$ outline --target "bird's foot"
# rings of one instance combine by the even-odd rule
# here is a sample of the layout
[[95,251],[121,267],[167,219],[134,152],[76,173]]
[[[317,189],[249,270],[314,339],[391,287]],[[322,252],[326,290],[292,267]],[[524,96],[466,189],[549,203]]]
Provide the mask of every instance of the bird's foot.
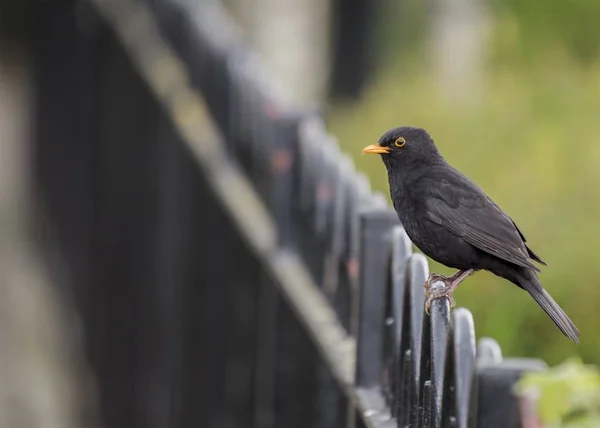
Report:
[[442,281],[445,285],[450,279],[451,281],[451,277],[446,276],[433,273],[431,273],[428,277],[424,285],[424,290],[426,298],[427,296],[428,298],[431,293],[431,284],[437,281]]
[[[425,294],[427,298],[425,304],[425,310],[428,315],[431,304],[434,299],[445,297],[449,300],[451,311],[456,305],[455,301],[453,298],[453,293],[461,282],[476,271],[475,269],[469,269],[465,270],[460,270],[450,277],[434,274],[430,274],[424,286],[425,290]],[[441,282],[444,286],[440,286],[432,287],[432,285],[437,282]]]
[[451,311],[457,305],[453,297],[453,293],[456,288],[457,284],[454,286],[452,285],[443,287],[430,289],[425,303],[425,310],[428,315],[430,314],[430,307],[433,301],[434,300],[440,298],[445,297],[449,300],[450,304]]

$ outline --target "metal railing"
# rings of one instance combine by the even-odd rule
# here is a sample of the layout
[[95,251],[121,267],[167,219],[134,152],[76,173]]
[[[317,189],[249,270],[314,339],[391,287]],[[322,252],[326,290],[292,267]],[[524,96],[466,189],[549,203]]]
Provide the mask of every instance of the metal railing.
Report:
[[523,371],[545,369],[541,360],[503,359],[498,344],[490,338],[476,342],[472,315],[464,307],[451,311],[445,298],[433,301],[430,317],[424,313],[423,285],[429,272],[425,257],[416,253],[392,209],[342,152],[317,115],[293,109],[274,91],[218,2],[190,0],[90,0],[38,5],[37,65],[39,110],[35,158],[41,210],[47,216],[45,231],[63,258],[82,317],[90,363],[97,377],[102,419],[105,426],[294,427],[519,427],[518,407],[510,389]]

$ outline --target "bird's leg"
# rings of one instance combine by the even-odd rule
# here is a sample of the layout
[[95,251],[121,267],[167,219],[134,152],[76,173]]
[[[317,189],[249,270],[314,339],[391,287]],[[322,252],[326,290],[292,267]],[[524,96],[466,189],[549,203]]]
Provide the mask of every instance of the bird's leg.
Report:
[[[455,302],[452,296],[459,284],[469,276],[473,274],[476,270],[472,269],[468,269],[466,270],[460,270],[450,277],[446,277],[439,275],[434,275],[432,280],[428,279],[426,286],[426,290],[427,299],[425,305],[425,310],[429,315],[429,309],[432,302],[435,298],[445,297],[449,299],[451,308],[452,310],[455,306]],[[441,288],[431,288],[431,284],[436,280],[439,280],[444,283],[445,287]]]

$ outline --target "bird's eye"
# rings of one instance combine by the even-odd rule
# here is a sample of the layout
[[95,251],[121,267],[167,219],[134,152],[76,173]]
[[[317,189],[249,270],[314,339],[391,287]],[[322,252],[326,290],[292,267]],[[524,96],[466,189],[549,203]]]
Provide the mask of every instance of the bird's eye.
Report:
[[405,138],[401,137],[400,137],[396,139],[394,143],[395,145],[396,146],[400,148],[404,146],[406,143],[406,142]]

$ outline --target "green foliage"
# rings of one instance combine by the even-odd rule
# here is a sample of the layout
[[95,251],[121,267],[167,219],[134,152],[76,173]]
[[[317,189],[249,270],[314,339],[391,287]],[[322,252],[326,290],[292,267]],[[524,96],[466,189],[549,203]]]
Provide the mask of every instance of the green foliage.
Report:
[[[405,56],[400,67],[389,67],[356,104],[333,106],[330,117],[330,128],[340,139],[343,148],[354,156],[358,168],[369,173],[374,188],[387,192],[386,172],[381,161],[376,156],[360,156],[360,150],[366,145],[375,142],[384,131],[399,125],[419,126],[428,129],[447,160],[481,185],[486,191],[520,226],[533,250],[548,263],[541,275],[541,281],[581,330],[581,346],[571,345],[533,300],[517,287],[488,273],[478,273],[463,283],[455,295],[458,305],[468,307],[474,314],[478,336],[489,335],[498,339],[507,354],[540,357],[553,364],[575,353],[588,361],[600,363],[600,341],[596,340],[598,327],[598,303],[600,299],[600,241],[598,237],[600,228],[600,62],[594,61],[583,67],[573,60],[569,51],[554,49],[526,64],[518,59],[507,60],[511,51],[516,51],[521,40],[510,34],[515,20],[497,19],[496,35],[492,44],[496,53],[503,51],[503,62],[495,62],[492,54],[481,104],[462,104],[445,100],[436,84],[435,74],[422,65],[420,58]],[[431,270],[442,273],[451,271],[432,262]]]
[[549,428],[590,428],[600,426],[600,373],[595,366],[584,365],[579,359],[569,359],[560,365],[543,372],[535,372],[524,375],[517,384],[515,390],[516,394],[520,396],[529,396],[534,398],[536,410],[541,420]]
[[600,3],[596,0],[546,0],[542,2],[538,0],[503,0],[498,2],[499,8],[516,19],[522,52],[528,55],[535,55],[538,50],[558,43],[571,52],[575,58],[585,63],[594,60],[600,52],[600,27],[598,19],[600,15]]

